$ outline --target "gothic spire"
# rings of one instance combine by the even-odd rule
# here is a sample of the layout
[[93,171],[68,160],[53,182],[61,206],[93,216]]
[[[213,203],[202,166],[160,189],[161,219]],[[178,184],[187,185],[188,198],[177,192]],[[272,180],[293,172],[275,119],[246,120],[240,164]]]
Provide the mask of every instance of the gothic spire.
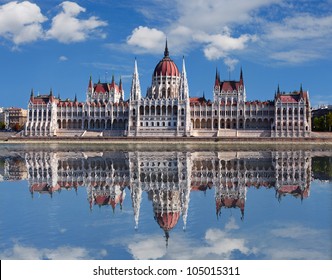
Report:
[[120,76],[119,86],[119,90],[122,91],[122,77]]
[[164,55],[165,57],[169,57],[169,53],[167,41],[167,37],[166,39],[165,48]]
[[220,80],[218,70],[216,66],[215,84],[215,87],[220,85]]
[[134,71],[132,79],[131,92],[130,99],[133,100],[140,100],[141,98],[141,91],[139,77],[137,63],[137,61],[135,57]]
[[182,71],[180,85],[180,98],[185,100],[189,98],[189,90],[187,78],[185,63],[185,59],[183,55]]

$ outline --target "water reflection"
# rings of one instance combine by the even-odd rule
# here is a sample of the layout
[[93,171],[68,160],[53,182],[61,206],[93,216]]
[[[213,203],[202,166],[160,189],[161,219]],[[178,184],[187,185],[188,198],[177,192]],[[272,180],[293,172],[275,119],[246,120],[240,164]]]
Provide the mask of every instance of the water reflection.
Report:
[[294,151],[242,151],[234,152],[224,151],[220,152],[208,151],[204,152],[158,151],[114,152],[70,152],[36,151],[4,156],[0,160],[0,180],[20,180],[27,179],[31,195],[40,194],[48,194],[52,196],[54,192],[59,192],[64,189],[75,189],[86,186],[88,205],[92,211],[95,206],[103,207],[122,208],[127,192],[132,205],[135,228],[139,226],[142,193],[146,192],[152,205],[154,219],[163,230],[165,234],[167,244],[169,233],[178,223],[179,219],[183,219],[183,227],[186,228],[189,208],[190,194],[196,191],[214,191],[215,204],[217,217],[221,215],[223,208],[234,208],[241,212],[241,219],[244,218],[248,188],[274,188],[276,200],[280,200],[285,196],[292,196],[299,199],[306,199],[310,194],[310,186],[312,178],[312,152],[298,150]]

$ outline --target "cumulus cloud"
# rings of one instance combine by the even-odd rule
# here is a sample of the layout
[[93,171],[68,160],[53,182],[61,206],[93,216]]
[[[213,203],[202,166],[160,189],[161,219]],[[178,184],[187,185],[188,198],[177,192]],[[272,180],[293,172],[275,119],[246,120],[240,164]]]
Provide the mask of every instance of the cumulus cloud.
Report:
[[257,37],[246,34],[242,35],[237,38],[233,37],[228,33],[210,35],[205,33],[198,34],[194,37],[198,41],[204,43],[204,53],[208,60],[213,60],[227,57],[230,52],[236,51],[243,50],[247,45],[250,41],[255,41]]
[[253,0],[249,1],[245,0],[237,0],[235,4],[233,0],[221,0],[217,1],[213,0],[199,0],[185,1],[177,0],[178,11],[180,15],[178,20],[179,24],[187,26],[194,30],[198,30],[211,33],[217,33],[225,26],[237,25],[250,22],[255,19],[255,11],[260,8],[268,6],[277,3],[282,2],[282,0]]
[[[231,57],[244,55],[249,56],[256,61],[271,61],[280,63],[297,64],[319,59],[330,56],[332,47],[332,25],[331,6],[327,0],[318,3],[307,1],[261,0],[237,0],[236,5],[230,0],[198,0],[186,1],[176,0],[169,3],[152,3],[143,10],[138,10],[151,21],[161,22],[160,14],[165,15],[162,27],[158,27],[158,32],[166,34],[172,47],[172,53],[181,54],[194,48],[201,48],[206,58],[210,60],[223,59],[228,68]],[[156,49],[141,43],[137,43],[141,51],[156,53]],[[154,41],[149,37],[148,42]]]
[[96,37],[105,38],[106,36],[101,30],[100,28],[106,26],[107,22],[100,20],[98,17],[92,16],[86,19],[77,18],[80,14],[86,12],[86,9],[80,6],[76,2],[65,1],[60,4],[61,11],[52,18],[51,28],[49,30],[45,30],[43,26],[47,19],[42,13],[40,8],[37,4],[26,1],[21,2],[13,1],[0,6],[0,36],[13,43],[17,46],[39,40],[54,39],[62,43],[68,43],[85,41],[91,37]]
[[35,4],[28,1],[18,2],[19,1],[14,1],[0,6],[0,36],[1,36],[11,41],[17,45],[32,42],[37,40],[43,37],[44,35],[43,29],[41,24],[47,20],[47,18],[43,16],[39,7]]
[[66,1],[60,4],[62,11],[52,19],[52,24],[51,29],[46,32],[46,37],[50,39],[55,39],[63,43],[68,43],[84,41],[91,35],[94,36],[96,35],[101,37],[105,37],[105,34],[101,33],[98,29],[99,28],[107,25],[107,23],[94,16],[87,19],[82,19],[76,18],[79,14],[87,10],[74,2]]
[[165,43],[165,41],[166,35],[161,31],[157,29],[143,26],[139,26],[139,27],[133,30],[131,35],[127,38],[127,42],[130,46],[137,47],[139,52],[160,52],[160,50]]
[[[246,48],[249,41],[253,41],[257,39],[255,35],[245,33],[236,37],[231,36],[231,31],[233,27],[244,23],[248,23],[255,20],[256,10],[282,1],[283,0],[251,0],[253,1],[241,0],[237,1],[236,6],[232,1],[228,0],[214,1],[216,0],[203,0],[183,1],[177,0],[167,5],[163,4],[161,12],[159,3],[149,6],[143,15],[149,14],[151,20],[151,15],[155,15],[155,9],[166,15],[167,21],[163,30],[158,30],[159,33],[166,33],[172,46],[173,51],[177,54],[184,52],[190,48],[199,46],[203,48],[203,52],[207,59],[212,60],[228,57],[232,52],[244,50]],[[153,48],[144,44],[140,40],[139,46],[147,52],[156,52],[157,43]],[[148,32],[148,42],[153,42],[152,32]],[[143,30],[142,27],[134,29],[133,33]],[[145,32],[149,31],[157,29],[144,29]],[[130,44],[129,39],[126,43]],[[173,20],[168,19],[173,18]]]

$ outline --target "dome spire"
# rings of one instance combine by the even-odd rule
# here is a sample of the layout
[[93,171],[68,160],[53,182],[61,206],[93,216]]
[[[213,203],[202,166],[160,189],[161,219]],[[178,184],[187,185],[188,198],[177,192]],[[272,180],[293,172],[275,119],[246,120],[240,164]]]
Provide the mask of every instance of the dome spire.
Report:
[[166,39],[165,48],[164,55],[165,57],[169,57],[169,53],[168,49],[167,38]]

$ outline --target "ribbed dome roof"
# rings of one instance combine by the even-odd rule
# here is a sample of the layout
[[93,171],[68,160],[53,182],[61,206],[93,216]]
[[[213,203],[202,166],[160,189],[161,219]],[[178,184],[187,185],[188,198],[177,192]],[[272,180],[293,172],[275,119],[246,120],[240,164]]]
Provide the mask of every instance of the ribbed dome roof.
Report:
[[180,213],[178,212],[166,212],[164,213],[156,213],[155,218],[162,229],[167,230],[167,231],[172,229],[173,228],[174,228],[178,221],[180,216]]
[[180,76],[180,72],[179,72],[178,68],[171,58],[169,57],[169,53],[167,45],[167,40],[166,43],[164,54],[164,57],[156,66],[154,70],[153,76],[158,76],[162,75],[163,76]]

